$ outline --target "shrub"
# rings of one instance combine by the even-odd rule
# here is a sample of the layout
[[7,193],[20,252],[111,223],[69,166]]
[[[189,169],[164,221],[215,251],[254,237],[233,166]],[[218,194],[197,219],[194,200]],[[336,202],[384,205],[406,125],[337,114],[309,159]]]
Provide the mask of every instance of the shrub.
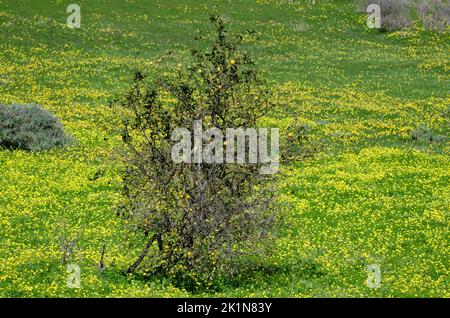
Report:
[[358,0],[360,7],[361,11],[365,12],[368,5],[373,4],[379,4],[381,11],[381,30],[394,30],[411,27],[413,24],[408,0]]
[[322,139],[314,138],[311,133],[311,127],[296,120],[288,126],[286,130],[288,132],[283,140],[284,147],[282,147],[281,152],[281,158],[283,163],[287,163],[304,160],[315,156],[325,148],[325,141]]
[[36,105],[9,105],[11,106],[0,105],[0,147],[8,149],[20,149],[30,151],[43,151],[58,146],[68,145],[71,141],[71,138],[65,135],[63,128],[55,116],[40,106]]
[[446,140],[446,136],[442,135],[436,134],[430,129],[428,128],[424,125],[420,125],[417,129],[411,131],[411,139],[414,141],[433,143],[433,142],[438,143],[447,141]]
[[445,4],[440,0],[420,0],[417,6],[417,13],[421,20],[425,28],[431,30],[443,30],[448,27],[450,19],[450,3]]
[[448,27],[450,18],[450,3],[445,3],[441,0],[357,0],[360,10],[364,12],[369,4],[376,4],[380,5],[381,11],[381,26],[383,30],[395,30],[412,27],[414,24],[413,13],[416,12],[418,18],[426,29],[431,30],[443,30]]
[[253,249],[269,232],[274,220],[274,213],[271,207],[274,192],[269,186],[270,176],[259,174],[260,164],[176,163],[171,159],[171,150],[174,142],[170,137],[175,128],[183,127],[191,130],[195,120],[201,120],[204,130],[214,127],[221,129],[254,127],[259,119],[274,107],[268,91],[260,80],[251,60],[239,47],[243,37],[238,34],[234,37],[228,36],[225,20],[214,16],[210,18],[216,29],[216,36],[210,48],[204,51],[192,50],[193,62],[185,67],[178,66],[175,75],[155,79],[149,83],[142,71],[136,71],[132,87],[121,102],[126,110],[123,125],[122,139],[127,148],[124,158],[126,166],[123,177],[122,201],[117,213],[149,237],[140,255],[127,272],[134,272],[148,254],[147,261],[142,268],[145,272],[158,273],[182,283],[186,289],[209,284],[221,273],[226,273],[231,259],[249,243]]

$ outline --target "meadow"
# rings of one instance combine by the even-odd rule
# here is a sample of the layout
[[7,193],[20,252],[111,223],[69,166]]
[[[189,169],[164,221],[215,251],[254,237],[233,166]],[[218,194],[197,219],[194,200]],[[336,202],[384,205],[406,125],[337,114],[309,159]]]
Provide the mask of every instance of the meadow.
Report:
[[[450,38],[448,32],[431,32],[419,28],[393,32],[382,32],[367,29],[365,16],[356,11],[353,1],[337,0],[296,1],[268,0],[197,1],[151,0],[76,0],[81,8],[81,29],[71,29],[66,26],[67,2],[61,0],[49,1],[2,0],[0,4],[0,104],[38,104],[56,114],[77,142],[73,146],[40,153],[0,150],[0,297],[404,297],[450,297],[450,156],[448,139],[450,123]],[[231,31],[256,30],[259,39],[247,38],[244,46],[273,87],[279,106],[265,121],[287,135],[289,124],[297,121],[309,127],[310,138],[323,143],[323,148],[316,156],[280,167],[285,176],[280,180],[281,226],[277,233],[272,254],[266,259],[250,262],[240,276],[210,290],[195,294],[177,287],[165,280],[122,274],[139,252],[145,239],[117,217],[114,210],[120,191],[120,167],[115,163],[116,149],[122,143],[117,130],[118,115],[108,104],[129,86],[133,69],[138,65],[157,72],[169,72],[187,61],[195,36],[207,32],[209,13],[219,13],[229,20]],[[61,263],[61,238],[77,239],[73,260],[81,269],[81,288],[68,288],[66,266]],[[432,134],[448,137],[441,142],[411,138],[411,133],[423,125],[432,130]],[[380,288],[368,288],[368,265],[380,266],[382,280]],[[97,268],[103,243],[106,247],[105,258],[106,269],[100,274]]]

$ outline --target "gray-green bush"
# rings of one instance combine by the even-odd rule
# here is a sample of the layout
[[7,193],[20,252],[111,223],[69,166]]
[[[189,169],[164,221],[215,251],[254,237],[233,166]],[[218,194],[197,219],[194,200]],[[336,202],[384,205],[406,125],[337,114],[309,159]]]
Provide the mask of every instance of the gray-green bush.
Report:
[[63,127],[55,115],[38,105],[0,105],[0,147],[3,148],[16,150],[19,149],[29,151],[45,151],[57,146],[62,146],[70,144],[73,139],[65,134]]
[[446,2],[441,0],[356,0],[358,7],[361,12],[366,12],[366,9],[369,4],[379,4],[381,11],[381,28],[384,30],[396,30],[410,28],[417,22],[428,30],[444,30],[448,27],[450,19],[450,2]]
[[431,129],[424,125],[420,125],[416,130],[411,131],[411,138],[413,141],[426,142],[433,143],[433,142],[437,143],[446,141],[446,136],[437,134],[432,131]]
[[421,0],[417,6],[417,13],[423,24],[426,29],[433,30],[443,30],[447,28],[449,24],[450,20],[450,2],[445,3],[441,0]]

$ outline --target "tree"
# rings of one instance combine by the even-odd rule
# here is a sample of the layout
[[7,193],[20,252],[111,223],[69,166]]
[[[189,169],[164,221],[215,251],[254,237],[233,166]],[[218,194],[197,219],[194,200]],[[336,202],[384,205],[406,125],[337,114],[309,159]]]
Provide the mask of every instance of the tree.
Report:
[[[228,262],[235,253],[246,244],[260,239],[269,233],[275,217],[272,205],[274,192],[270,186],[273,175],[260,174],[262,163],[242,164],[175,162],[172,157],[172,151],[177,141],[173,139],[173,132],[180,128],[191,129],[195,121],[201,124],[203,131],[208,129],[247,128],[256,127],[258,120],[272,109],[271,94],[260,79],[252,61],[240,48],[243,35],[228,36],[224,19],[212,15],[211,20],[216,30],[216,36],[209,49],[203,51],[192,49],[193,60],[190,66],[177,68],[175,75],[151,80],[141,70],[135,73],[133,85],[121,102],[127,113],[123,120],[122,139],[127,149],[124,158],[126,167],[123,176],[122,200],[118,210],[119,215],[136,225],[149,238],[140,255],[126,272],[131,273],[141,266],[150,271],[183,280],[192,284],[211,282],[215,275],[226,270]],[[148,261],[143,265],[142,261],[147,256]],[[209,142],[203,139],[202,146]]]

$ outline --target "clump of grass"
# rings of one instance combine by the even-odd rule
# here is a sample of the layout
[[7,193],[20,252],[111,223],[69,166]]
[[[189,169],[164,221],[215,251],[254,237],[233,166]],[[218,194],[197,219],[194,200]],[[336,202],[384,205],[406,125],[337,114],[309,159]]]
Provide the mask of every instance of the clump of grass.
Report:
[[38,105],[0,105],[0,147],[5,149],[33,151],[43,151],[48,150],[54,147],[67,145],[73,142],[73,139],[65,134],[63,127],[55,115]]

